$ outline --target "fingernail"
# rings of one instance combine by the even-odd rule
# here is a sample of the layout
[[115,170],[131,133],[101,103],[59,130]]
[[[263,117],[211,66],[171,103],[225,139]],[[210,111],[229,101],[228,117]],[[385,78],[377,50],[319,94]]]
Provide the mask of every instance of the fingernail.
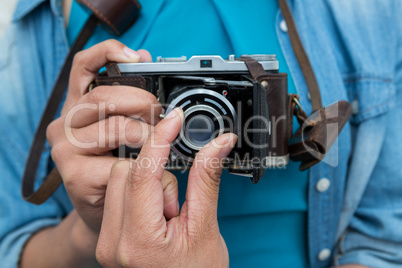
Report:
[[221,158],[226,158],[232,150],[237,140],[237,135],[233,134],[227,139],[227,140],[224,144],[223,148],[221,149],[220,154]]
[[135,51],[127,47],[126,48],[125,46],[123,50],[125,55],[129,58],[137,61],[141,58],[140,54],[139,54]]
[[168,115],[163,119],[171,119],[179,115],[178,110],[182,108],[177,107],[179,108],[176,108],[169,112]]
[[180,212],[180,208],[179,201],[177,201],[177,212],[179,213]]

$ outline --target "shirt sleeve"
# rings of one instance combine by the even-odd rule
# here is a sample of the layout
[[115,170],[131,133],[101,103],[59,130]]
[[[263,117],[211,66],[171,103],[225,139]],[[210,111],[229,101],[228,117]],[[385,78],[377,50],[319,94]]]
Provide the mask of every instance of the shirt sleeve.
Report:
[[[402,124],[402,35],[400,35],[396,56],[400,58],[397,60],[395,76],[393,82],[396,89],[396,106],[383,116],[382,123],[375,127],[385,127],[385,137],[383,143],[381,152],[362,199],[352,219],[348,229],[341,240],[339,248],[340,253],[337,264],[348,264],[357,263],[371,267],[386,268],[393,268],[402,267],[402,234],[401,230],[402,224],[402,171],[401,167],[402,157],[402,144],[401,140]],[[402,26],[401,28],[397,33],[402,33]],[[402,23],[398,23],[400,27]]]
[[[29,49],[29,45],[18,43],[15,35],[20,29],[15,25],[11,25],[0,43],[0,151],[0,253],[1,267],[17,267],[22,249],[28,239],[35,233],[42,229],[59,223],[62,219],[72,208],[71,204],[64,188],[60,187],[54,196],[42,205],[38,206],[28,203],[21,198],[21,180],[25,165],[36,126],[43,109],[33,108],[34,96],[40,93],[33,87],[27,88],[22,81],[21,68],[37,68],[31,61],[21,62],[18,57],[22,49]],[[48,170],[50,152],[48,148],[42,158],[38,173],[38,178],[44,178]],[[39,106],[44,106],[44,103],[35,103]]]

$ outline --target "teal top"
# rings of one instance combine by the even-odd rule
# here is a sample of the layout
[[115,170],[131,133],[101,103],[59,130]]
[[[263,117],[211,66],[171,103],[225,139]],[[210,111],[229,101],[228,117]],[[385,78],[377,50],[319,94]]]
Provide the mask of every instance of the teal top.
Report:
[[[225,58],[230,54],[238,56],[245,54],[276,54],[280,64],[280,72],[286,72],[289,76],[289,92],[297,92],[285,59],[276,33],[279,8],[276,0],[233,1],[225,0],[170,0],[160,1],[148,0],[141,1],[142,7],[141,15],[135,24],[122,36],[117,39],[135,50],[142,48],[148,50],[155,60],[157,56],[170,57],[201,55],[220,55]],[[265,176],[254,186],[248,178],[231,175],[224,171],[222,178],[218,211],[220,230],[228,246],[231,267],[308,267],[307,236],[307,206],[308,172],[299,172],[297,163],[292,162],[285,168],[267,170]],[[66,34],[70,43],[75,39],[89,15],[74,1]],[[115,38],[99,26],[94,35],[87,44],[88,47],[106,39]],[[187,174],[178,173],[180,200],[184,200]]]

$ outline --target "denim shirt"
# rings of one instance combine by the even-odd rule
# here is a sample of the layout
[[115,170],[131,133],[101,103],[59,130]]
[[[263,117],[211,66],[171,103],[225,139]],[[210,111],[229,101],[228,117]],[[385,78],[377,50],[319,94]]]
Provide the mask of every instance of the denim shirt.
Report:
[[[323,162],[310,169],[308,222],[309,256],[311,267],[327,267],[334,264],[358,263],[375,267],[402,267],[402,233],[399,228],[402,224],[402,172],[398,165],[402,157],[402,144],[399,140],[402,127],[402,17],[402,3],[398,1],[370,0],[329,0],[323,1],[311,0],[293,1],[289,2],[301,38],[314,69],[320,86],[323,104],[328,105],[336,101],[345,99],[352,103],[354,114]],[[21,178],[31,142],[53,84],[68,50],[60,0],[19,0],[13,22],[0,45],[0,79],[2,83],[0,91],[0,169],[2,173],[0,181],[0,256],[2,267],[16,267],[23,246],[32,234],[43,228],[59,223],[72,207],[64,188],[60,187],[57,193],[43,205],[39,207],[24,202],[20,196]],[[279,12],[277,19],[277,33],[304,109],[310,113],[311,104],[305,82],[292,49],[283,18]],[[50,149],[47,145],[38,174],[38,178],[44,178],[48,170]],[[166,0],[157,0],[160,7]]]

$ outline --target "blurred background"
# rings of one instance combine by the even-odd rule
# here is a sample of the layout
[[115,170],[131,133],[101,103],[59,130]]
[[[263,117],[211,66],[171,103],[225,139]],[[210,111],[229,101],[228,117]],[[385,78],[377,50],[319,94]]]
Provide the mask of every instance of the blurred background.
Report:
[[0,0],[0,39],[2,38],[5,30],[11,19],[17,0]]

